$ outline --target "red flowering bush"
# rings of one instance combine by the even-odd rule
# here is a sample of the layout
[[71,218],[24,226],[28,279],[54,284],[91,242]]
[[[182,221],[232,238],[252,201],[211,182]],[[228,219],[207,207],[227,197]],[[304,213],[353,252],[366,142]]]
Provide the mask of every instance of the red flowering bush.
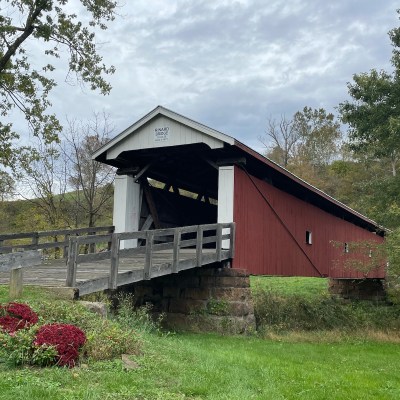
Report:
[[73,367],[78,359],[79,355],[79,349],[83,346],[86,341],[85,333],[79,328],[73,325],[65,324],[58,324],[54,323],[54,324],[43,325],[36,334],[34,344],[36,347],[51,346],[55,348],[57,352],[57,365],[64,366]]
[[38,322],[38,316],[28,305],[20,303],[11,302],[4,306],[0,306],[0,315],[2,315],[0,318],[0,326],[2,330],[11,334],[21,329],[28,328]]

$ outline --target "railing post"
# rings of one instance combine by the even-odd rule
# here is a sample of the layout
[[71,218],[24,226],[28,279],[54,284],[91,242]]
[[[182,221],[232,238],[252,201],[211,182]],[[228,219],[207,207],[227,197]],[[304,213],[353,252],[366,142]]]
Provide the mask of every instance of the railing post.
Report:
[[77,259],[79,251],[79,247],[78,238],[76,237],[71,237],[69,240],[69,245],[67,265],[67,271],[66,286],[69,287],[74,287],[76,284],[77,263]]
[[216,253],[217,261],[221,262],[220,261],[222,260],[222,232],[223,234],[222,225],[220,224],[217,225],[216,236]]
[[177,273],[179,270],[179,255],[180,251],[181,233],[181,228],[176,228],[174,232],[173,252],[173,256],[172,273]]
[[9,296],[10,300],[14,300],[21,297],[23,289],[23,271],[22,267],[18,267],[18,268],[11,269],[10,274],[9,292]]
[[[64,259],[68,259],[68,246],[64,246],[63,251],[63,257]],[[64,242],[65,242],[69,241],[70,235],[68,234],[66,234],[64,238]]]
[[[36,245],[37,246],[39,242],[39,236],[38,232],[33,232],[32,241],[32,245]],[[33,249],[37,249],[37,247],[33,246]]]
[[[113,228],[108,230],[107,233],[111,234],[112,237],[112,233],[113,235],[115,228],[114,230],[114,226]],[[110,241],[107,246],[108,251],[110,251],[112,246],[112,242]]]
[[[90,243],[89,246],[89,252],[90,254],[94,254],[96,251],[96,243]],[[88,232],[88,235],[96,235],[96,231],[92,231],[94,232]]]
[[154,232],[150,230],[151,231],[147,231],[146,236],[146,246],[145,263],[143,275],[143,279],[146,280],[152,279],[151,278],[152,259],[153,253],[154,233]]
[[236,225],[233,221],[230,225],[230,258],[232,258],[233,260],[235,253],[235,239],[236,229]]
[[113,233],[112,235],[111,248],[111,263],[110,272],[109,289],[113,290],[117,289],[118,283],[117,281],[118,277],[119,255],[119,251],[120,243],[119,234],[117,233]]
[[200,224],[197,229],[196,251],[196,263],[197,267],[201,267],[202,265],[202,256],[203,236],[203,228]]
[[[55,259],[59,259],[60,252],[60,248],[59,247],[55,247],[54,250],[54,257]],[[56,235],[54,235],[54,243],[58,243],[58,236]]]

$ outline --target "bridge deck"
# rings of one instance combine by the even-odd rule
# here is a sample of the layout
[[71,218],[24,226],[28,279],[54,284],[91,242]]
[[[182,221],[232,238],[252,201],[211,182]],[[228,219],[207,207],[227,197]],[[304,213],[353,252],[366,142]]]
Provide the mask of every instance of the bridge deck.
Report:
[[[23,280],[25,285],[29,285],[51,287],[65,287],[67,272],[66,260],[62,259],[43,261],[41,265],[28,268],[24,270]],[[102,260],[98,261],[80,263],[77,269],[76,283],[75,287],[79,290],[79,296],[108,288],[108,284],[110,272],[110,260]],[[143,280],[143,275],[145,260],[145,254],[120,259],[118,269],[118,286]],[[173,254],[172,250],[158,251],[153,256],[153,264],[151,270],[151,277],[155,277],[165,275],[172,273],[172,266]],[[196,249],[182,249],[180,256],[179,270],[189,269],[195,267],[196,257]],[[203,249],[203,265],[215,262],[215,249]],[[9,273],[0,272],[0,284],[9,284]]]
[[[75,288],[79,295],[87,294],[108,289],[116,289],[120,286],[169,274],[233,258],[234,252],[234,223],[229,223],[211,224],[134,232],[110,233],[103,235],[72,236],[62,242],[41,243],[36,240],[31,244],[8,246],[0,246],[0,254],[17,250],[21,255],[20,250],[42,250],[64,246],[68,243],[68,249],[63,250],[67,259],[49,260],[43,261],[41,265],[24,268],[24,284],[32,285]],[[13,239],[25,238],[27,234],[13,234],[9,235],[0,235],[0,241]],[[109,243],[101,252],[87,253],[91,248],[96,249],[96,245]],[[0,272],[0,283],[8,283],[9,278],[7,273]],[[139,245],[125,248],[121,245],[124,241],[141,243]],[[69,231],[55,231],[51,234],[60,232],[67,237]],[[36,233],[35,238],[45,235],[44,233]]]

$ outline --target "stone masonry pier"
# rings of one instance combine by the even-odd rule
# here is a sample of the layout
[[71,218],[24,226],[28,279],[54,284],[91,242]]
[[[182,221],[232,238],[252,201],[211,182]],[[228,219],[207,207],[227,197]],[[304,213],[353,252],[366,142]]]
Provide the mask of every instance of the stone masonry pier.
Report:
[[136,302],[135,306],[140,306],[148,303],[152,304],[154,314],[165,313],[165,327],[176,330],[210,331],[217,332],[243,333],[255,330],[254,308],[251,297],[249,275],[245,270],[228,268],[229,263],[216,263],[209,266],[183,271],[175,274],[140,282],[121,288],[122,291],[132,293]]

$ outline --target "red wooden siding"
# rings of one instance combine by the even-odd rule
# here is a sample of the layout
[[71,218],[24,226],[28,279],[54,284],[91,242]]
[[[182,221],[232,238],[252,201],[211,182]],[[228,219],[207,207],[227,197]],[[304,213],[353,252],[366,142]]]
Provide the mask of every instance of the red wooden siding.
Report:
[[[234,207],[234,220],[236,224],[235,257],[233,261],[233,268],[245,268],[252,274],[278,275],[289,276],[321,276],[312,264],[324,275],[335,278],[363,278],[362,273],[349,270],[334,264],[334,260],[340,260],[343,253],[343,248],[335,248],[330,241],[349,242],[370,240],[382,242],[383,238],[351,223],[341,219],[291,195],[286,193],[259,179],[252,177],[258,188],[269,201],[272,206],[309,257],[312,263],[305,256],[276,217],[244,171],[235,166]],[[379,278],[384,277],[384,268],[369,274],[369,278]],[[306,244],[306,231],[312,231],[312,245]]]

